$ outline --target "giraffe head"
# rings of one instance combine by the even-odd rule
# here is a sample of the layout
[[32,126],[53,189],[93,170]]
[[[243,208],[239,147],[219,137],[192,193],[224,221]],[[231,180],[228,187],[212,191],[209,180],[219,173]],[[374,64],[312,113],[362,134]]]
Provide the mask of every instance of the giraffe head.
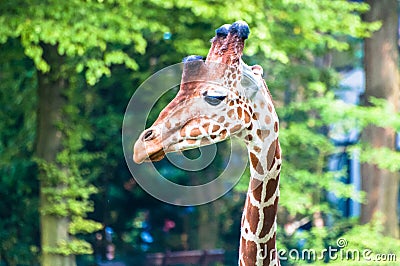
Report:
[[261,78],[262,70],[259,66],[248,67],[241,59],[245,41],[249,33],[249,27],[245,22],[239,21],[229,25],[224,25],[217,29],[215,37],[211,40],[212,45],[205,61],[198,56],[190,56],[183,59],[184,67],[179,91],[176,96],[162,111],[153,125],[141,134],[134,147],[134,162],[139,163],[146,161],[157,161],[162,159],[165,153],[190,149],[222,141],[231,136],[247,130],[252,130],[255,110],[252,100],[265,84]]

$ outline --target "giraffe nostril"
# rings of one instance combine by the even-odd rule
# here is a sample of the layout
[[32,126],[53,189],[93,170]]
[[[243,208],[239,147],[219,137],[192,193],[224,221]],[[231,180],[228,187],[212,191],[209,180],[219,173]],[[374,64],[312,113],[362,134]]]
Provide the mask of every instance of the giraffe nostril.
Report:
[[143,136],[143,140],[146,141],[148,141],[154,138],[154,133],[153,135],[154,131],[153,130],[149,130],[145,132]]

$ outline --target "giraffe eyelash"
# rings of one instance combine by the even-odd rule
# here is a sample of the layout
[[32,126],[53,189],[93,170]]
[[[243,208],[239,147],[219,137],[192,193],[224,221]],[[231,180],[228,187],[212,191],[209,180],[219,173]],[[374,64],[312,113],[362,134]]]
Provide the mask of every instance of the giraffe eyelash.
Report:
[[202,95],[203,95],[205,101],[209,104],[213,106],[216,106],[220,104],[227,96],[228,95],[208,95],[208,91],[204,91]]

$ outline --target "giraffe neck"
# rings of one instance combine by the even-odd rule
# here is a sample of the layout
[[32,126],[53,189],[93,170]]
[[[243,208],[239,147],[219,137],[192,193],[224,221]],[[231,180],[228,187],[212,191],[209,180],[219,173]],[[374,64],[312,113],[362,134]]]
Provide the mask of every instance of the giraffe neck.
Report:
[[[272,165],[270,170],[266,172],[264,178],[260,180],[260,175],[253,173],[258,171],[255,167],[251,167],[252,174],[246,197],[245,205],[242,217],[239,265],[279,265],[279,261],[277,257],[276,246],[276,220],[279,194],[280,162],[279,160]],[[254,160],[254,156],[249,150],[250,160]],[[279,145],[278,141],[274,142]]]
[[251,177],[242,218],[241,227],[241,235],[239,255],[239,265],[279,265],[276,248],[276,221],[279,193],[279,184],[281,161],[281,153],[278,138],[278,118],[273,108],[272,101],[266,90],[254,98],[255,106],[252,118],[252,128],[243,134],[247,134],[244,138],[248,147]]

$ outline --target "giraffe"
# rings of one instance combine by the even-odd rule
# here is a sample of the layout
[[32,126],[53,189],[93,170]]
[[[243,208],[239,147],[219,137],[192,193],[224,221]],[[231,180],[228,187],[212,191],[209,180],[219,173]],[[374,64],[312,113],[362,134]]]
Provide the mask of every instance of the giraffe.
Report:
[[262,67],[258,65],[250,66],[246,65],[241,58],[245,42],[250,32],[248,25],[242,21],[237,21],[231,25],[227,24],[222,26],[216,30],[216,34],[211,41],[211,47],[205,60],[198,56],[190,56],[183,59],[184,67],[179,91],[175,98],[163,109],[152,126],[142,132],[135,144],[133,158],[136,163],[161,160],[167,152],[180,151],[222,141],[232,136],[237,136],[245,142],[248,151],[251,176],[241,221],[239,252],[239,265],[280,265],[276,249],[276,220],[279,195],[279,185],[281,162],[281,152],[278,138],[279,122],[268,87],[262,77],[263,73]]

